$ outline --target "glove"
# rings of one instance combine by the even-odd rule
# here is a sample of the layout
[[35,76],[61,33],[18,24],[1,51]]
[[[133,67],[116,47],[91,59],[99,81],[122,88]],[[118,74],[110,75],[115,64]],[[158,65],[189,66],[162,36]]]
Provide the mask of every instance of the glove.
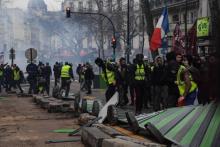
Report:
[[178,100],[178,107],[184,106],[185,104],[185,99],[182,95]]

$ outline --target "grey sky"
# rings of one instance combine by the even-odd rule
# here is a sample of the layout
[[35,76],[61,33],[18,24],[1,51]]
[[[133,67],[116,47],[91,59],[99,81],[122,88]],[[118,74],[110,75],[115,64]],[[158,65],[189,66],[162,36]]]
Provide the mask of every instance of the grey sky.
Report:
[[[62,0],[44,0],[48,7],[48,10],[51,11],[56,11],[60,10],[60,8]],[[26,9],[27,7],[28,0],[10,0],[11,2],[10,6],[8,7],[19,8]]]

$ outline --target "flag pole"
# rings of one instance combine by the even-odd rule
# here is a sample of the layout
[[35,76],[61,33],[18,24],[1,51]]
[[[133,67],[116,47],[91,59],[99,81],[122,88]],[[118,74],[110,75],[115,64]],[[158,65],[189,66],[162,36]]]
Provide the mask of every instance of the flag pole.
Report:
[[188,49],[188,40],[187,27],[187,19],[188,9],[188,5],[187,0],[185,0],[185,19],[184,17],[185,21],[185,53]]

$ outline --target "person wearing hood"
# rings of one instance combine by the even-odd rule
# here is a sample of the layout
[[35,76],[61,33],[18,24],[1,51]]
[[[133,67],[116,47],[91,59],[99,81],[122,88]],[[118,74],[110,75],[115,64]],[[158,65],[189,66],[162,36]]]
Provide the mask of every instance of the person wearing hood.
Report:
[[135,65],[133,70],[134,76],[135,85],[136,101],[136,109],[135,111],[136,115],[140,114],[142,111],[143,106],[144,102],[145,101],[147,100],[144,99],[145,93],[145,87],[146,81],[145,81],[147,76],[148,76],[149,71],[147,66],[144,65],[143,56],[144,58],[143,54],[137,54],[136,57],[136,61],[137,61],[136,65]]

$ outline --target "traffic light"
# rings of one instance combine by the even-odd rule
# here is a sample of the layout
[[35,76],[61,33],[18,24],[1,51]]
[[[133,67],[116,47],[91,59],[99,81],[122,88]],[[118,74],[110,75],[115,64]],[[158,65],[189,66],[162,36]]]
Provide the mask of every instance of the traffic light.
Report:
[[15,52],[15,51],[12,47],[10,50],[10,54],[14,54]]
[[69,18],[70,18],[71,14],[70,8],[68,6],[66,9],[66,17]]
[[112,43],[111,41],[112,47],[113,48],[115,49],[116,47],[116,40],[113,36],[112,38]]

